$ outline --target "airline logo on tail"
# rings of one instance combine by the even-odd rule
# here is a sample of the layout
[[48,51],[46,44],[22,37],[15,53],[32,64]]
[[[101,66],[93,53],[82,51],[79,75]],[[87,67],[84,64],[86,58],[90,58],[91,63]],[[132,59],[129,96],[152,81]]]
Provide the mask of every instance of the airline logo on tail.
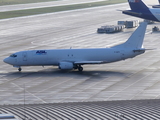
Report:
[[139,0],[129,0],[130,3],[135,3],[139,2]]

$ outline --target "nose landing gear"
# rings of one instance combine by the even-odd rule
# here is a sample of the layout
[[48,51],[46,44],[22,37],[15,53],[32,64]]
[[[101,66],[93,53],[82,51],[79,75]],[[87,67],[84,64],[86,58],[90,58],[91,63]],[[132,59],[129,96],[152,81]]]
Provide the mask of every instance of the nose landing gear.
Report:
[[12,66],[19,69],[18,70],[20,73],[22,70],[21,66]]
[[18,68],[18,71],[21,72],[22,68]]

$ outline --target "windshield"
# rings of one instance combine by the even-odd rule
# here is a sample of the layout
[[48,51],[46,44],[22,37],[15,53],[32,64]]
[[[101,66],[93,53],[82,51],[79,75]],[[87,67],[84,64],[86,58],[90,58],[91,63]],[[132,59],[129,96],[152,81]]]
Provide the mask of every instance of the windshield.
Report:
[[17,55],[16,54],[12,54],[12,55],[9,56],[11,57],[17,57]]

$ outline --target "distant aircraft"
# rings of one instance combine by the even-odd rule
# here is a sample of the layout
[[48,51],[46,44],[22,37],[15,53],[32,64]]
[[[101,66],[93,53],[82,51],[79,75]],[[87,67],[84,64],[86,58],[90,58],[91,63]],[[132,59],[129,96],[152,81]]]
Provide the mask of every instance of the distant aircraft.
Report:
[[16,52],[3,60],[6,64],[7,63],[14,66],[12,67],[17,67],[20,72],[22,70],[20,66],[58,66],[59,68],[60,69],[65,70],[78,69],[79,71],[83,71],[83,69],[82,65],[89,64],[101,64],[114,62],[127,59],[128,58],[132,58],[145,52],[146,49],[142,48],[142,46],[146,29],[148,23],[144,22],[135,30],[135,31],[126,42],[123,43],[109,48],[105,48],[77,49],[61,49],[41,50],[33,50]]
[[126,14],[132,16],[138,17],[144,19],[155,21],[160,22],[160,9],[156,8],[148,8],[144,3],[142,0],[128,0],[131,10],[125,10],[121,12],[124,14]]
[[[151,6],[154,8],[160,8],[160,5],[153,5],[155,6]],[[158,0],[159,2],[160,4],[160,0]]]

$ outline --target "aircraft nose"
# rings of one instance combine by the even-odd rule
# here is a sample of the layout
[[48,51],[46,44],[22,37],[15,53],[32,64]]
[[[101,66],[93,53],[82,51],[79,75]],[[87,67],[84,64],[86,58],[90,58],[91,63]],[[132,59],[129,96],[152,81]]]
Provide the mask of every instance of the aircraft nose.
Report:
[[10,61],[8,57],[4,59],[3,62],[10,64]]

